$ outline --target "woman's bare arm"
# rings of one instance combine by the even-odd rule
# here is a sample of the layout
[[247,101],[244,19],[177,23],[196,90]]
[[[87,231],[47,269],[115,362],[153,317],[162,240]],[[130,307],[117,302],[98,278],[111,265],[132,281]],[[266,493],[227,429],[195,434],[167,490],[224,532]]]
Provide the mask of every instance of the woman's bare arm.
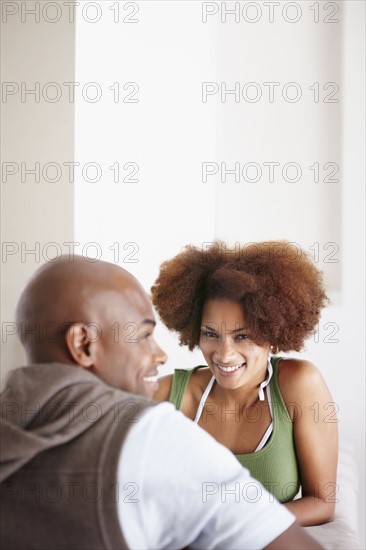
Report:
[[281,391],[293,422],[295,447],[299,466],[302,491],[302,498],[286,503],[286,507],[296,516],[299,523],[304,526],[315,525],[329,522],[333,519],[337,494],[336,478],[338,454],[338,421],[335,414],[337,408],[323,379],[317,368],[311,362],[287,359],[280,362],[279,379]]
[[302,529],[296,521],[295,523],[290,526],[290,528],[285,531],[268,545],[266,546],[264,550],[305,550],[303,549],[312,550],[317,550],[322,548],[319,544]]

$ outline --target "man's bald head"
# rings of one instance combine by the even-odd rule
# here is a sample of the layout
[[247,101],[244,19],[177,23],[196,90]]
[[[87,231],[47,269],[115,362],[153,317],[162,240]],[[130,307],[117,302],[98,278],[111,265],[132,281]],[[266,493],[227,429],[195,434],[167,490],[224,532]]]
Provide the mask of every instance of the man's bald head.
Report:
[[23,291],[17,304],[16,317],[21,338],[26,351],[28,363],[51,363],[60,362],[85,368],[112,386],[151,397],[159,387],[156,379],[158,365],[166,361],[166,355],[155,342],[153,335],[155,324],[151,303],[145,291],[135,277],[119,266],[102,261],[94,262],[78,256],[71,261],[68,257],[63,257],[40,268],[30,280]]
[[75,256],[71,259],[67,256],[62,256],[55,261],[49,262],[40,268],[28,282],[21,295],[16,308],[16,318],[22,342],[31,361],[42,361],[51,355],[56,360],[60,360],[62,355],[70,359],[63,341],[66,330],[71,324],[80,323],[97,326],[101,321],[100,316],[101,312],[107,305],[107,296],[115,295],[126,300],[132,300],[145,299],[146,294],[136,279],[124,269],[113,264],[101,261],[93,262],[80,256]]

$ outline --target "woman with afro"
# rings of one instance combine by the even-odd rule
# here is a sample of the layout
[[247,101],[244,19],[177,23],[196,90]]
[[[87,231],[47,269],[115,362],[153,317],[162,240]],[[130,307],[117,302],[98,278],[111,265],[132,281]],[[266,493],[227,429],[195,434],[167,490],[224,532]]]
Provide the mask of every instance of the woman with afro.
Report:
[[[190,350],[199,345],[207,365],[188,370],[178,369],[172,375],[162,378],[154,399],[158,401],[169,400],[188,417],[234,453],[242,465],[294,514],[303,526],[332,522],[336,499],[337,427],[331,395],[318,369],[309,361],[284,357],[280,353],[301,350],[305,341],[314,331],[327,300],[321,274],[305,252],[285,240],[250,244],[230,251],[223,242],[216,242],[205,248],[187,246],[180,254],[162,264],[159,275],[152,289],[153,302],[162,320],[168,328],[178,333],[181,345],[187,345]],[[244,488],[240,488],[240,498],[256,498]]]

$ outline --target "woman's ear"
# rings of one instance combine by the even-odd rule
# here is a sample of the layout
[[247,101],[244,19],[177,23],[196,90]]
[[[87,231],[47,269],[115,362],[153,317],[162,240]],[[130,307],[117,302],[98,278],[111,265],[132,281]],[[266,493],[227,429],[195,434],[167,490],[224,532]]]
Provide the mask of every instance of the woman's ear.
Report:
[[75,323],[68,328],[65,337],[66,345],[72,357],[77,364],[85,368],[93,367],[96,357],[96,349],[97,343],[96,339],[92,337],[88,328],[84,323]]

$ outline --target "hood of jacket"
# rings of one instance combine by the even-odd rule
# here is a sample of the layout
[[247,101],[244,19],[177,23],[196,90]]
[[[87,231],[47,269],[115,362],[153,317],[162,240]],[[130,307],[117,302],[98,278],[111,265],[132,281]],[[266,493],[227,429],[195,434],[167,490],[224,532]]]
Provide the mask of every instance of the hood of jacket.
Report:
[[127,393],[111,387],[82,367],[57,363],[40,364],[19,368],[11,372],[7,380],[6,386],[0,397],[1,406],[0,425],[0,483],[6,479],[31,460],[39,453],[70,441],[88,429],[120,401],[126,397]]

